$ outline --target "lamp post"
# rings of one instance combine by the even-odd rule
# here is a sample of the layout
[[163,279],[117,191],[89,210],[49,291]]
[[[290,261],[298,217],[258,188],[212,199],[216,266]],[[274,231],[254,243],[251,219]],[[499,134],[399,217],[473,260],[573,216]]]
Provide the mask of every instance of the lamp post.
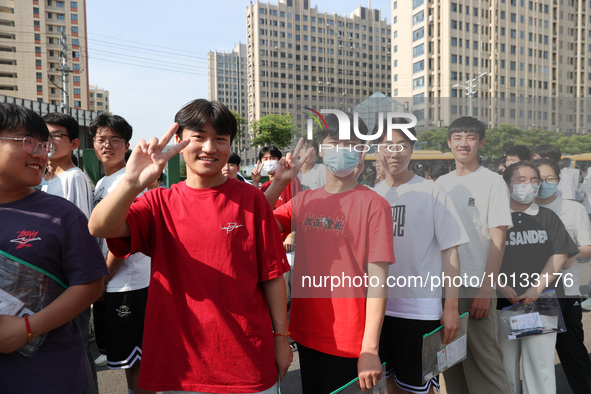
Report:
[[476,88],[478,85],[480,79],[488,74],[488,72],[484,72],[474,78],[467,81],[466,84],[467,85],[455,84],[451,88],[462,88],[466,91],[466,95],[468,98],[468,104],[469,116],[473,116],[472,106],[472,102],[476,93]]

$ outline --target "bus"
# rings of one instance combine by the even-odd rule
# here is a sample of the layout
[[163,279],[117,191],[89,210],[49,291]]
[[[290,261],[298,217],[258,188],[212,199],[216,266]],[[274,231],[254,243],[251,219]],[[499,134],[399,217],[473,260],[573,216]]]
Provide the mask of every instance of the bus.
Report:
[[[438,150],[414,150],[411,157],[409,168],[414,172],[422,176],[432,163],[436,161],[446,161],[451,169],[455,164],[455,159],[451,152],[446,152],[444,153]],[[376,154],[372,150],[365,156],[366,165],[373,163],[376,159]]]

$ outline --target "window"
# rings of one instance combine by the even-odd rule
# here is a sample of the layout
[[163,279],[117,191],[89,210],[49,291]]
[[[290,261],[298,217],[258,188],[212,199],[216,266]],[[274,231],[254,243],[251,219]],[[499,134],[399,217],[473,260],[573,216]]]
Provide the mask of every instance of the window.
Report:
[[77,39],[72,39],[72,46],[79,46],[79,40]]
[[81,89],[79,88],[74,88],[73,91],[75,95],[80,95],[81,93]]
[[40,72],[36,73],[36,79],[42,79],[42,73],[38,73]]
[[64,8],[64,1],[56,1],[56,7],[60,8]]
[[425,45],[423,44],[421,44],[413,48],[413,58],[424,54],[424,49]]
[[413,42],[418,40],[424,37],[424,28],[422,27],[413,32]]
[[71,31],[73,34],[77,34],[78,32],[78,28],[77,26],[73,26],[71,27]]
[[71,16],[71,20],[74,21],[78,21],[78,15],[76,14],[72,14]]
[[425,70],[425,64],[423,60],[420,61],[416,62],[413,65],[413,73],[417,73]]
[[413,0],[413,9],[414,9],[424,4],[424,0]]
[[413,26],[419,23],[424,21],[424,11],[421,11],[414,15],[413,16]]
[[80,76],[73,76],[73,82],[76,83],[80,83]]
[[43,92],[43,86],[41,85],[37,85],[37,92]]
[[65,20],[65,15],[63,14],[56,14],[57,20]]
[[419,89],[424,87],[424,77],[420,77],[413,80],[413,89]]
[[81,101],[79,100],[75,100],[74,102],[74,106],[77,107],[81,107]]
[[73,65],[73,70],[80,70],[80,65],[75,63]]
[[73,9],[77,9],[78,8],[77,5],[77,1],[71,1],[70,3],[70,7]]

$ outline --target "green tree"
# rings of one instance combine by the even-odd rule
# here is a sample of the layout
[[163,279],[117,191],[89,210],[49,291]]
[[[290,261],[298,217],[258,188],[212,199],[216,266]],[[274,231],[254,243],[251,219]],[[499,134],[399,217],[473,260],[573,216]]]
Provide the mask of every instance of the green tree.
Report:
[[234,116],[236,120],[237,124],[237,132],[236,137],[241,137],[243,133],[242,126],[248,124],[248,120],[242,117],[238,112],[234,110],[230,110]]
[[274,114],[270,114],[261,118],[260,120],[251,122],[251,127],[254,137],[250,144],[253,146],[259,146],[274,145],[279,148],[283,148],[289,146],[291,142],[292,130],[292,118],[291,114],[286,114],[280,115]]
[[430,150],[439,150],[443,152],[449,152],[450,150],[447,144],[447,128],[438,128],[436,129],[432,129],[426,130],[418,135],[418,145],[421,149]]

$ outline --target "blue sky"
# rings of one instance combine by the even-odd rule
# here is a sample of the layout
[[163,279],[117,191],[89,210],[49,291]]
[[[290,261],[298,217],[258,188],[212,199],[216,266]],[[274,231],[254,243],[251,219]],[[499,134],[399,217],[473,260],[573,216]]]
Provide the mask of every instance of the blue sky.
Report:
[[[135,131],[131,143],[132,147],[141,139],[148,139],[154,136],[160,137],[168,128],[174,119],[174,115],[184,104],[194,98],[208,98],[207,55],[210,50],[231,51],[239,42],[246,43],[246,8],[251,1],[239,0],[216,0],[212,1],[188,0],[154,1],[87,0],[87,28],[90,84],[109,90],[111,111],[126,118]],[[368,7],[368,0],[311,0],[312,7],[318,4],[318,10],[348,15],[360,5]],[[381,8],[382,16],[390,19],[390,0],[373,0],[370,5],[374,8]]]

